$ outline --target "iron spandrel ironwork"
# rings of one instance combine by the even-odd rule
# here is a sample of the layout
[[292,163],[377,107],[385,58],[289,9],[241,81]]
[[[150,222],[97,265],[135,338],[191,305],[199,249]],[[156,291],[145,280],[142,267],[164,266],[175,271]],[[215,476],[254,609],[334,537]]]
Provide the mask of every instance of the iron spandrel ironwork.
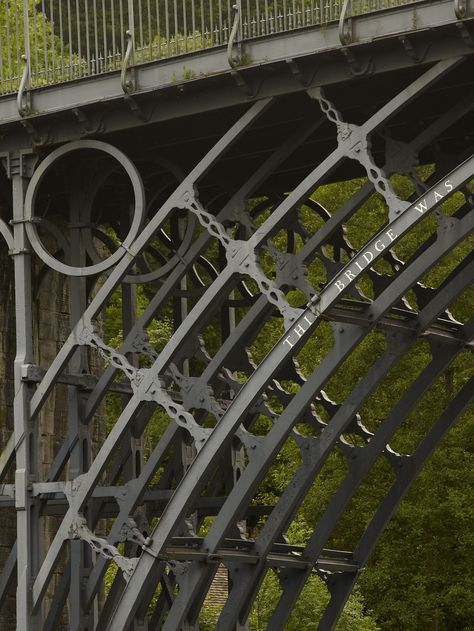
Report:
[[[6,259],[10,255],[15,308],[7,308],[17,338],[5,341],[14,370],[10,432],[0,462],[2,489],[0,509],[15,535],[7,544],[0,582],[0,602],[5,609],[11,589],[16,589],[16,628],[21,631],[54,630],[198,629],[199,614],[219,566],[229,573],[229,589],[216,629],[244,629],[267,572],[277,573],[281,594],[267,628],[283,630],[306,582],[315,575],[325,582],[330,599],[318,629],[333,630],[353,587],[391,516],[421,468],[472,399],[472,379],[457,389],[410,455],[394,449],[398,431],[435,382],[472,348],[473,321],[455,319],[449,310],[472,282],[472,257],[457,258],[436,287],[422,282],[427,273],[467,240],[474,227],[472,138],[464,131],[472,121],[473,96],[464,86],[473,57],[449,54],[432,64],[408,43],[398,42],[408,68],[378,81],[373,98],[356,98],[353,85],[366,90],[377,59],[363,64],[344,47],[351,78],[344,102],[340,86],[322,86],[288,61],[283,71],[299,81],[299,96],[265,97],[247,90],[244,104],[221,110],[212,122],[180,120],[186,131],[163,138],[164,128],[147,118],[131,87],[123,102],[135,125],[106,129],[113,110],[106,105],[96,126],[79,110],[82,138],[57,141],[35,135],[36,120],[24,110],[24,135],[32,140],[28,149],[12,149],[3,156],[11,215],[0,220]],[[121,37],[113,22],[100,21],[109,3],[88,3],[89,22],[72,1],[61,3],[60,66],[55,81],[69,80],[75,54],[81,68],[83,51]],[[370,471],[381,461],[387,462],[393,480],[352,550],[331,550],[331,537]],[[418,343],[427,344],[429,359],[376,427],[364,423],[363,405]],[[302,546],[291,542],[286,534],[328,459],[337,452],[345,472]],[[272,505],[257,502],[259,489],[286,444],[299,454],[291,480]],[[374,335],[379,343],[347,395],[333,401],[326,392],[329,383]],[[134,3],[134,55],[146,49],[161,6]],[[315,200],[319,186],[355,175],[364,178],[333,212]],[[348,227],[376,195],[384,216],[367,225],[363,243],[351,244]],[[319,356],[301,368],[301,357],[323,329],[330,343],[321,345]],[[392,174],[402,175],[411,185],[403,199],[393,186]],[[59,7],[53,3],[36,4],[34,19],[46,24],[42,17]],[[111,8],[125,23],[130,17],[126,7],[114,2]],[[176,35],[187,12],[174,6]],[[194,21],[211,18],[195,6]],[[120,41],[120,67],[128,45]],[[196,98],[183,91],[179,100]]]

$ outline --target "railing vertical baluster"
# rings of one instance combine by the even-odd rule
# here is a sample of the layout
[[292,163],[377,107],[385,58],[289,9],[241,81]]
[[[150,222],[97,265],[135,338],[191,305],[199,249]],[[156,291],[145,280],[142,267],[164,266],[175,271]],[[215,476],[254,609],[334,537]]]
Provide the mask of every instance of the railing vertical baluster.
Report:
[[[138,27],[139,31],[140,43],[141,60],[143,63],[144,59],[144,44],[143,21],[142,0],[138,0]],[[137,61],[138,59],[138,54],[137,56]]]
[[155,0],[156,11],[156,15],[157,37],[157,57],[160,58],[161,56],[161,28],[160,17],[159,4],[158,0]]
[[210,45],[213,46],[214,44],[214,23],[213,8],[213,4],[212,0],[209,0],[210,16]]
[[69,78],[72,79],[73,77],[73,48],[72,27],[71,4],[71,0],[67,0],[67,14],[68,30],[69,52],[69,58],[70,56],[69,65]]
[[[1,36],[0,38],[0,90],[1,94],[5,94],[5,86],[4,69],[3,52],[2,54],[3,42]],[[8,15],[7,18],[8,20]]]
[[79,0],[76,0],[76,20],[77,42],[77,51],[79,59],[78,70],[79,77],[83,76],[82,75],[82,45],[81,38],[80,17],[79,4]]
[[102,11],[103,33],[103,55],[105,67],[104,65],[104,71],[107,71],[108,39],[107,34],[107,30],[106,11],[105,0],[102,0]]
[[111,61],[112,59],[111,69],[115,69],[116,42],[116,35],[115,30],[116,26],[115,15],[114,0],[110,0],[111,23],[112,27],[111,33],[112,39],[112,56]]
[[165,0],[165,18],[166,40],[166,49],[167,55],[169,58],[170,52],[170,35],[169,14],[169,9],[168,0]]
[[222,0],[218,0],[219,23],[219,38],[217,43],[220,44],[222,43],[223,23],[222,6]]
[[242,49],[243,33],[243,0],[237,0],[236,2],[239,14],[238,37],[238,49],[239,63],[242,58],[243,47]]
[[201,14],[201,42],[204,42],[200,45],[204,48],[206,47],[205,36],[205,29],[204,8],[204,0],[200,0]]
[[187,24],[186,5],[186,1],[188,0],[182,0],[182,5],[183,19],[182,26],[183,30],[184,46],[184,52],[187,52]]
[[99,55],[99,47],[98,28],[97,5],[97,0],[93,0],[93,18],[94,22],[93,26],[94,32],[94,47],[95,47],[93,55],[96,61],[94,74],[98,73],[97,72],[97,67]]
[[11,56],[12,48],[11,42],[10,23],[10,11],[9,0],[5,0],[6,12],[7,19],[6,20],[6,26],[7,48],[8,74],[10,86],[10,91],[13,91],[13,81],[12,60]]
[[39,46],[38,37],[37,12],[36,5],[33,5],[32,12],[33,10],[33,34],[34,56],[34,71],[32,68],[32,76],[31,80],[34,87],[37,83],[37,81],[39,70]]
[[20,43],[19,23],[18,8],[18,4],[15,0],[14,5],[15,30],[15,46],[16,54],[17,78],[19,83],[21,76],[22,72],[21,63],[21,57],[22,51],[21,53],[23,47]]
[[[132,43],[132,51],[129,64],[130,67],[134,67],[136,62],[136,50],[135,27],[134,4],[134,0],[128,0],[128,20],[129,26],[128,30],[129,30]],[[133,73],[132,75],[132,81],[133,79]]]
[[88,0],[84,0],[85,8],[85,12],[86,34],[86,60],[87,74],[91,74],[91,65],[90,42],[90,38],[89,15],[89,11]]
[[195,0],[192,0],[192,32],[193,50],[196,50],[197,46],[196,39],[196,23],[195,4]]
[[49,73],[48,64],[48,46],[46,24],[46,15],[45,0],[42,0],[41,8],[42,32],[43,36],[44,62],[44,78],[46,83],[48,83],[48,71]]
[[60,53],[61,61],[60,59],[61,67],[61,81],[65,81],[65,75],[64,52],[64,40],[63,23],[62,6],[62,2],[60,1],[58,2],[59,20],[60,46]]
[[175,25],[174,37],[176,44],[178,41],[179,36],[178,13],[178,9],[177,0],[173,0],[174,16],[174,27]]
[[[126,29],[125,28],[124,19],[123,0],[120,0],[119,5],[120,30],[121,48],[121,59],[123,60],[125,53],[125,33]],[[110,0],[113,1],[115,0]]]
[[150,0],[147,0],[147,9],[148,15],[147,13],[148,33],[148,44],[150,61],[153,57],[153,51],[152,46],[153,42],[152,29],[152,20],[151,7]]
[[56,51],[55,48],[56,41],[55,43],[55,32],[54,11],[54,7],[53,0],[50,0],[50,13],[51,43],[50,41],[51,47],[51,69],[52,73],[51,78],[51,82],[54,83],[55,81]]

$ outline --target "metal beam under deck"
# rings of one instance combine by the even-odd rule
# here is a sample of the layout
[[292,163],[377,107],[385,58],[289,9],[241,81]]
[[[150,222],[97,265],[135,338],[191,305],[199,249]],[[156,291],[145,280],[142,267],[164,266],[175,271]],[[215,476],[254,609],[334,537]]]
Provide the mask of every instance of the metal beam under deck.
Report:
[[353,17],[353,43],[349,46],[341,46],[336,23],[248,40],[243,44],[246,64],[234,69],[229,68],[224,47],[135,66],[137,88],[132,95],[125,95],[121,89],[120,73],[114,72],[31,91],[33,115],[22,119],[18,113],[16,95],[0,97],[0,126],[5,134],[0,140],[0,151],[36,145],[52,145],[90,135],[109,133],[244,104],[254,99],[300,92],[310,87],[338,84],[364,75],[368,76],[435,63],[440,60],[473,54],[474,20],[471,16],[461,21],[456,18],[451,0],[434,0]]

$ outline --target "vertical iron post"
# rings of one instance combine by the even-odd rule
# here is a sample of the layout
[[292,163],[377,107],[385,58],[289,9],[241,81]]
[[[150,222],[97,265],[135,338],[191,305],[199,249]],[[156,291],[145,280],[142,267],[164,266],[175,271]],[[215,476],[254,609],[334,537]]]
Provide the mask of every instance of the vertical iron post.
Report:
[[[84,422],[85,413],[86,395],[77,385],[70,385],[68,389],[67,399],[68,419],[68,441],[75,446],[71,449],[69,472],[69,481],[73,480],[88,470],[92,455],[90,425]],[[70,620],[71,626],[76,631],[85,631],[94,627],[94,607],[85,613],[83,603],[83,587],[92,567],[92,552],[86,543],[78,539],[70,540],[71,577],[69,593]],[[85,258],[81,225],[84,220],[87,202],[80,174],[72,177],[70,199],[70,223],[69,230],[70,244],[69,253],[65,253],[70,265],[79,267],[84,266]],[[77,324],[86,307],[87,296],[85,279],[80,277],[69,277],[70,328]],[[87,350],[81,346],[74,353],[69,363],[69,371],[73,374],[81,374],[87,370]]]
[[14,261],[16,327],[16,355],[14,365],[14,427],[16,458],[15,485],[15,504],[17,519],[17,573],[17,598],[16,602],[17,620],[17,631],[39,631],[40,625],[38,612],[33,613],[31,602],[31,589],[39,564],[40,527],[37,501],[31,495],[32,484],[38,478],[38,440],[37,423],[31,421],[30,410],[30,402],[32,394],[32,385],[25,380],[27,365],[34,363],[32,317],[31,253],[24,223],[24,201],[28,180],[26,166],[32,157],[18,151],[9,161],[9,173],[12,183],[14,248],[11,253]]

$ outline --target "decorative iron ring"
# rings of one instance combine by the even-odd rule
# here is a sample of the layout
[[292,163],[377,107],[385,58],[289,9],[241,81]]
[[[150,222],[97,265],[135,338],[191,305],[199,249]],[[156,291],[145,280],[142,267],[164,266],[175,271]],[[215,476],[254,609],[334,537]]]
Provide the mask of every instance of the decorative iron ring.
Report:
[[[35,252],[44,263],[53,269],[63,274],[71,276],[90,276],[99,274],[112,267],[123,257],[137,237],[144,221],[145,205],[145,194],[142,180],[136,167],[126,155],[119,149],[105,142],[93,140],[79,140],[60,147],[54,151],[42,161],[32,177],[27,190],[25,200],[25,215],[26,229],[31,245]],[[44,247],[38,235],[36,223],[34,219],[34,210],[36,198],[40,185],[47,171],[57,160],[70,153],[85,149],[90,149],[104,152],[117,160],[129,176],[135,196],[135,209],[131,228],[126,238],[112,255],[99,263],[85,267],[77,267],[68,265],[54,258]]]

